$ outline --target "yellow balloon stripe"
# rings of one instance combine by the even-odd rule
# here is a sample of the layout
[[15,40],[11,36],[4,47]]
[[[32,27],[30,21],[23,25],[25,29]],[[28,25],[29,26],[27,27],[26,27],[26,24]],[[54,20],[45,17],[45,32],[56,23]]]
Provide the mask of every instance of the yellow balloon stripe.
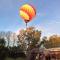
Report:
[[29,18],[28,14],[21,10],[20,9],[20,14],[19,15],[25,20],[29,20]]

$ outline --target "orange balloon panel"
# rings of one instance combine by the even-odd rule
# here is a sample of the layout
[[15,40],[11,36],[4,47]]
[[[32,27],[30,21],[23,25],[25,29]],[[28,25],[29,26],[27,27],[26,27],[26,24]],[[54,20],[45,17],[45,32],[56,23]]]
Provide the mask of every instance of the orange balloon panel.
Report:
[[34,7],[28,4],[23,5],[20,9],[20,15],[24,20],[30,22],[28,21],[32,20],[32,18],[36,15],[36,11],[35,11]]

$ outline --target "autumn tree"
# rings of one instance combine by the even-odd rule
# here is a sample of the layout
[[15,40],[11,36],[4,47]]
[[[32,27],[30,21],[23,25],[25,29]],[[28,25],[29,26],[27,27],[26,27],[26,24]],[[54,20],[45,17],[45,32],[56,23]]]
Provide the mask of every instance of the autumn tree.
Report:
[[45,47],[48,48],[60,47],[60,36],[58,35],[52,35],[52,37],[51,35],[46,43],[45,42]]
[[52,43],[52,47],[60,47],[60,36],[56,35],[54,35],[49,38],[49,39]]
[[33,49],[38,42],[39,42],[41,35],[41,31],[36,30],[34,27],[30,27],[25,30],[20,30],[19,33],[18,37],[21,47],[25,50],[29,50]]

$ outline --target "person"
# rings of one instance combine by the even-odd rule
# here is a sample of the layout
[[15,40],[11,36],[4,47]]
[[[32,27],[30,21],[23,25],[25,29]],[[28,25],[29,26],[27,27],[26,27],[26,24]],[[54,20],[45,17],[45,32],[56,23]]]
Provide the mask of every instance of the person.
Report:
[[35,60],[37,55],[39,52],[39,46],[36,45],[35,48],[32,49],[28,54],[27,60]]
[[46,60],[51,60],[50,54],[47,54],[46,58],[45,56]]

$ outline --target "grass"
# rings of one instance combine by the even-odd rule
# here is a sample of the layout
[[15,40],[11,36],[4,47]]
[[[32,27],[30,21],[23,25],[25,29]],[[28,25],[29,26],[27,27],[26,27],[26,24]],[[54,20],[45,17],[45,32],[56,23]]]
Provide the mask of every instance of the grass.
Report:
[[4,60],[25,60],[25,58],[16,58],[18,59],[8,58],[8,57]]

